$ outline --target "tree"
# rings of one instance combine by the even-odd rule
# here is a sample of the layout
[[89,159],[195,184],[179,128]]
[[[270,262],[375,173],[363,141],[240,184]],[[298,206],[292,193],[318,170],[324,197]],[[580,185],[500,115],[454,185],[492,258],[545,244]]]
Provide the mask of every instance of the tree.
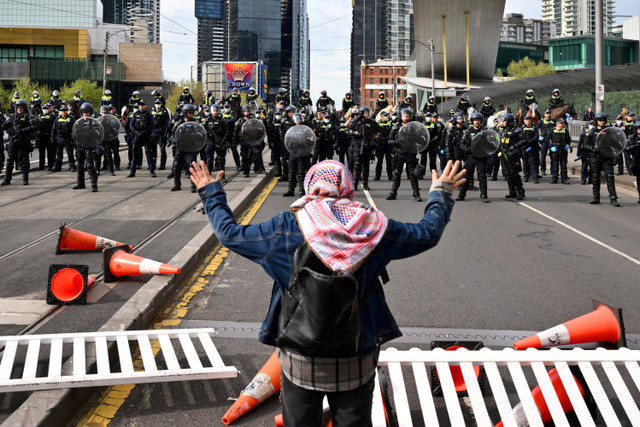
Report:
[[550,64],[542,62],[536,62],[528,57],[526,57],[519,61],[511,61],[507,68],[508,76],[514,79],[518,79],[555,74],[555,68]]
[[60,90],[60,97],[65,100],[71,101],[76,90],[80,90],[82,93],[82,97],[93,105],[94,109],[98,109],[102,95],[102,88],[94,81],[79,79],[68,85],[63,86]]

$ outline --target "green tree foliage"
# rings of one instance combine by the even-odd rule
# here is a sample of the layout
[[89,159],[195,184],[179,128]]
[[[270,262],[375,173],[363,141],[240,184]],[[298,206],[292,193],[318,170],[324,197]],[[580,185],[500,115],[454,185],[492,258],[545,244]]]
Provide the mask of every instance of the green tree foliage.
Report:
[[100,99],[102,96],[102,88],[94,81],[79,79],[68,85],[63,86],[60,90],[60,95],[63,100],[71,101],[76,90],[80,90],[82,93],[82,97],[93,105],[94,109],[98,108],[100,103]]
[[13,97],[13,93],[17,91],[20,92],[20,97],[28,102],[32,95],[33,91],[38,91],[43,102],[47,102],[51,94],[49,87],[45,85],[41,85],[37,82],[31,80],[27,77],[24,77],[13,84],[10,88],[6,89],[4,87],[0,87],[0,100],[2,103],[2,109],[3,111],[7,109]]
[[184,87],[187,86],[190,88],[190,92],[194,98],[197,104],[202,104],[204,96],[203,95],[203,86],[202,82],[196,82],[192,88],[189,80],[184,79],[179,81],[172,87],[170,92],[166,100],[166,106],[171,112],[175,112],[177,110],[178,102],[180,96],[182,92]]
[[507,70],[509,77],[517,79],[555,74],[555,68],[550,64],[542,62],[536,62],[528,57],[526,57],[517,62],[513,61],[508,65]]

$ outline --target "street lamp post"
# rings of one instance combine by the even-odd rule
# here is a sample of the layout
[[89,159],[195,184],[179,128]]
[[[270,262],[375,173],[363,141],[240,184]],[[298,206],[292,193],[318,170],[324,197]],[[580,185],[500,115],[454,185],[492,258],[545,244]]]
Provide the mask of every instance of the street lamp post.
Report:
[[125,32],[130,30],[128,29],[122,29],[114,32],[110,32],[106,31],[105,34],[105,43],[103,59],[103,94],[106,89],[106,84],[107,76],[106,72],[107,70],[107,66],[108,46],[110,37],[121,32]]
[[603,8],[603,0],[595,0],[595,12],[596,16],[595,23],[595,75],[596,97],[596,112],[603,112],[603,103],[602,98],[598,97],[598,92],[602,85],[603,81],[603,64],[604,62],[603,57],[604,43]]

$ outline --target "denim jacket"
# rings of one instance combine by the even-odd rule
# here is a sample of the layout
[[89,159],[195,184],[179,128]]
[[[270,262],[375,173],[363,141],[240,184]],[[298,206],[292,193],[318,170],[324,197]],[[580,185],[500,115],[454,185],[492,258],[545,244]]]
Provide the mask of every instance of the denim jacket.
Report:
[[[269,309],[259,333],[259,340],[268,345],[276,346],[276,341],[281,298],[288,284],[295,249],[305,241],[294,214],[288,211],[280,213],[264,223],[248,225],[238,225],[227,203],[225,191],[218,181],[201,188],[199,193],[216,235],[223,246],[259,264],[274,281]],[[353,274],[360,284],[361,297],[370,286],[361,314],[362,326],[358,354],[367,354],[375,350],[377,346],[400,336],[400,331],[387,305],[381,283],[378,279],[387,264],[393,260],[411,257],[434,247],[438,242],[450,217],[454,202],[450,196],[439,190],[430,191],[423,218],[417,223],[403,223],[389,219],[385,236],[361,266]]]

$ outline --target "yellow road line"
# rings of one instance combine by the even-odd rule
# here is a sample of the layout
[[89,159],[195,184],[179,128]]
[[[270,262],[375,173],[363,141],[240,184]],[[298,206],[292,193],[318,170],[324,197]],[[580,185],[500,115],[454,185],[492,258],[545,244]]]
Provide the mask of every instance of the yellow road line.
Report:
[[[210,283],[212,277],[216,272],[230,253],[228,249],[218,244],[202,263],[203,267],[196,271],[189,277],[175,294],[155,316],[149,329],[162,329],[179,326],[182,320],[188,312],[192,299]],[[106,426],[112,421],[135,387],[134,384],[110,386],[103,392],[96,405],[79,421],[78,426]],[[244,225],[249,224],[265,201],[277,183],[277,178],[273,178],[243,213],[237,223]],[[138,371],[143,369],[142,358],[138,355],[134,360],[134,368]],[[151,346],[155,357],[160,350],[160,346],[158,340],[151,340]]]

